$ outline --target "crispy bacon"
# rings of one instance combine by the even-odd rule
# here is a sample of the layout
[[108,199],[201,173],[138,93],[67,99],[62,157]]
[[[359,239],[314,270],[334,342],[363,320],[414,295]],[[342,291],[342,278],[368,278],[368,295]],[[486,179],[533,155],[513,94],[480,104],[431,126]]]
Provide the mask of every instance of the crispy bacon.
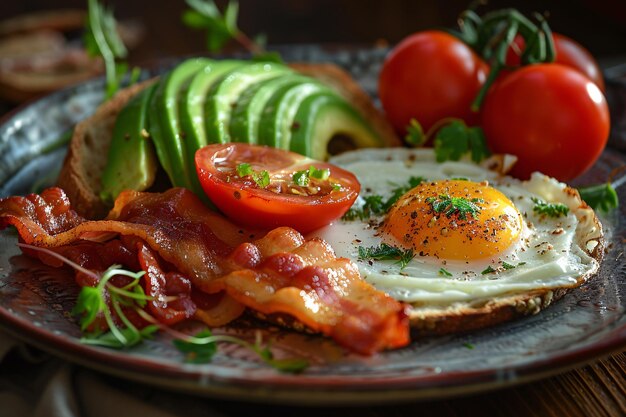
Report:
[[[134,241],[139,265],[149,272],[146,284],[148,291],[164,297],[170,293],[187,294],[185,284],[187,279],[197,288],[208,294],[227,292],[229,306],[238,306],[232,300],[265,314],[288,314],[309,327],[331,337],[343,346],[362,354],[370,354],[383,349],[403,346],[409,342],[408,322],[403,305],[375,289],[361,279],[357,268],[350,260],[336,257],[328,244],[318,238],[307,241],[294,229],[278,228],[256,240],[206,207],[189,191],[178,188],[160,194],[131,192],[122,192],[108,218],[100,221],[83,220],[72,211],[63,192],[55,188],[44,191],[41,196],[11,197],[0,201],[0,229],[9,224],[16,226],[22,240],[30,244],[51,248],[70,248],[87,240],[112,242],[112,236],[118,236],[124,248]],[[185,295],[177,305],[153,303],[150,308],[164,322],[174,322],[188,316],[193,300]]]

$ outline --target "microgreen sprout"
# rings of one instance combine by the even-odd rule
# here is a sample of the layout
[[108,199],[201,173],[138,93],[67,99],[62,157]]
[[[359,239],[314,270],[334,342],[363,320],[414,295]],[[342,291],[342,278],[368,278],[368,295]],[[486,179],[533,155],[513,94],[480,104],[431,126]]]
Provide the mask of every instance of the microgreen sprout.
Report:
[[[80,328],[86,335],[80,339],[82,343],[118,349],[132,347],[153,336],[159,329],[174,337],[173,343],[185,356],[186,361],[193,363],[209,363],[217,350],[217,343],[221,342],[237,344],[253,351],[267,364],[281,372],[292,373],[302,372],[310,364],[305,359],[299,358],[275,359],[268,343],[264,345],[258,332],[254,344],[230,335],[212,335],[208,329],[202,331],[195,336],[188,335],[161,323],[143,309],[153,298],[145,295],[139,279],[144,275],[145,271],[133,272],[122,269],[119,265],[113,265],[101,274],[85,268],[62,255],[51,250],[23,243],[17,243],[20,247],[42,252],[64,262],[76,270],[91,277],[99,283],[94,287],[86,286],[82,287],[72,314],[79,316]],[[149,324],[139,330],[125,315],[125,309],[131,309],[141,318]],[[122,275],[131,278],[130,282],[121,288],[110,283],[111,278]],[[99,316],[103,317],[109,330],[105,332],[93,324]],[[124,326],[118,325],[113,317],[114,313]]]
[[239,8],[238,1],[230,0],[226,5],[222,13],[213,0],[186,0],[189,9],[184,12],[182,18],[184,24],[193,29],[206,30],[206,43],[207,49],[211,52],[218,52],[222,50],[229,41],[234,40],[251,53],[256,60],[280,62],[283,61],[277,53],[267,51],[264,46],[266,42],[264,36],[257,36],[254,40],[250,38],[238,28],[237,23]]
[[[106,76],[106,97],[110,99],[120,88],[121,82],[128,69],[127,63],[123,61],[127,56],[128,52],[117,30],[117,25],[112,10],[108,9],[96,0],[88,0],[88,9],[87,28],[84,39],[85,45],[87,52],[90,56],[98,56],[102,57],[104,63]],[[140,73],[139,69],[134,68],[130,77],[130,84],[134,83],[139,77]]]

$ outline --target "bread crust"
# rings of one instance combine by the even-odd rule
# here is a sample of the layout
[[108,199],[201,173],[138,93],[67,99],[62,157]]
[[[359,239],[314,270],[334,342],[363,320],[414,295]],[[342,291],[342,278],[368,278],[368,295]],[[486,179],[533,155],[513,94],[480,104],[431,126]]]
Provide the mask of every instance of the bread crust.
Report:
[[111,99],[100,106],[93,115],[77,124],[74,130],[63,165],[56,183],[65,191],[71,202],[73,209],[83,217],[91,219],[101,219],[107,215],[109,208],[99,197],[101,189],[100,183],[112,137],[113,128],[118,114],[130,99],[145,88],[157,80],[153,79],[132,86],[120,91]]

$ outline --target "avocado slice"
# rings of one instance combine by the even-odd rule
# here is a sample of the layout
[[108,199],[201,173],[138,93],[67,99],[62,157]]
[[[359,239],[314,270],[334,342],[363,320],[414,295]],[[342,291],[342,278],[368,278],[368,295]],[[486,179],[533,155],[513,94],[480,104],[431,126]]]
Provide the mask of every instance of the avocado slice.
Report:
[[155,92],[151,101],[149,116],[149,132],[153,140],[159,161],[169,177],[172,185],[184,187],[196,191],[192,187],[190,178],[196,175],[194,165],[188,166],[187,162],[186,151],[183,145],[184,138],[181,129],[179,115],[179,97],[186,82],[199,71],[212,62],[208,59],[197,58],[187,60],[180,64],[164,77]]
[[261,114],[267,103],[276,91],[288,85],[293,85],[297,83],[304,82],[310,79],[302,75],[296,74],[290,74],[258,82],[251,86],[242,93],[236,105],[232,111],[229,128],[230,137],[232,142],[242,142],[254,144],[259,143],[259,123],[261,118]]
[[202,69],[196,73],[188,83],[180,97],[181,102],[179,103],[180,113],[180,121],[182,130],[185,134],[185,143],[188,148],[188,157],[193,158],[196,150],[208,144],[204,123],[204,105],[207,94],[212,85],[226,73],[236,68],[245,64],[245,61],[235,60],[216,60],[210,62]]
[[146,134],[148,108],[153,94],[157,87],[156,83],[144,89],[127,103],[117,116],[108,153],[107,164],[102,174],[100,198],[108,204],[112,204],[116,197],[125,189],[131,189],[141,191],[146,189],[153,183],[157,168],[157,161],[153,146]]
[[223,75],[220,81],[217,81],[211,88],[207,95],[205,102],[205,125],[208,142],[221,143],[230,142],[229,124],[233,107],[237,104],[240,94],[252,85],[263,80],[280,76],[294,72],[290,68],[282,64],[267,62],[254,62],[235,69]]
[[321,92],[331,92],[330,88],[323,84],[309,77],[306,81],[297,80],[278,89],[272,95],[263,108],[259,125],[259,143],[269,146],[285,149],[289,149],[290,131],[292,127],[293,120],[301,102],[311,95]]
[[290,150],[318,160],[326,160],[331,153],[329,149],[332,145],[331,140],[340,137],[349,141],[348,146],[352,148],[363,147],[377,147],[384,146],[383,140],[379,137],[360,113],[339,95],[333,92],[323,92],[318,94],[311,95],[303,100],[298,108],[291,124]]

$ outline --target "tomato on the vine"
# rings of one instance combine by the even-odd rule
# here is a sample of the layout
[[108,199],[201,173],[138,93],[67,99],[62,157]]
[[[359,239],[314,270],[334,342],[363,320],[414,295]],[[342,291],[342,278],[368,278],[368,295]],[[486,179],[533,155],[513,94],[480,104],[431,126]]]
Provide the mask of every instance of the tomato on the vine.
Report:
[[[601,91],[605,92],[605,85],[603,75],[598,63],[589,51],[580,44],[572,39],[564,35],[556,33],[552,33],[555,50],[555,63],[566,65],[579,71],[585,75],[592,81],[597,84]],[[525,43],[524,39],[519,35],[515,37],[514,44],[507,50],[506,63],[507,66],[516,67],[520,66],[521,57],[519,51],[523,50]]]
[[263,229],[288,226],[305,233],[329,224],[333,220],[340,217],[350,208],[360,191],[360,184],[352,173],[328,163],[313,160],[299,154],[275,148],[239,143],[207,145],[195,153],[196,168],[203,189],[212,202],[228,217],[240,224]]
[[423,31],[409,36],[397,45],[386,58],[380,73],[378,91],[381,102],[388,119],[399,134],[404,135],[412,118],[416,119],[425,131],[444,118],[454,117],[463,119],[469,124],[474,124],[477,118],[476,114],[472,112],[471,105],[481,87],[485,81],[489,70],[487,64],[468,46],[456,37],[441,31]]
[[576,70],[560,64],[538,64],[523,67],[509,74],[494,84],[488,92],[482,107],[482,125],[490,150],[496,153],[509,153],[519,157],[510,174],[523,179],[528,178],[532,172],[539,171],[563,181],[570,180],[587,170],[597,159],[606,145],[610,128],[609,112],[606,99],[596,84]]

